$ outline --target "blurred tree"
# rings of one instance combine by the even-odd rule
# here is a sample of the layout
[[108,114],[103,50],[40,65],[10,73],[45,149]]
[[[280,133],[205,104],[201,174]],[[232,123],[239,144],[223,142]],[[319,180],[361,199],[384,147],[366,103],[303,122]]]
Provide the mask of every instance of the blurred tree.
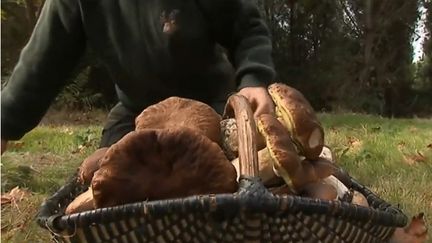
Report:
[[355,0],[322,1],[304,0],[300,1],[290,0],[260,0],[263,14],[268,22],[274,38],[274,59],[279,75],[278,79],[299,89],[307,95],[317,109],[336,107],[345,107],[351,109],[385,114],[389,116],[394,115],[402,115],[407,112],[402,109],[408,101],[407,91],[413,81],[413,76],[411,72],[412,52],[411,42],[418,16],[418,0],[367,0],[363,1]]
[[[22,49],[27,42],[32,32],[38,18],[41,9],[45,1],[41,0],[2,0],[1,13],[2,22],[1,23],[2,30],[1,43],[1,62],[2,88],[6,83],[9,76],[17,62]],[[82,62],[75,78],[69,86],[65,87],[64,91],[57,97],[55,107],[82,108],[105,107],[112,106],[116,99],[115,91],[113,83],[105,68],[98,62],[92,53],[88,51],[87,56],[83,58]]]
[[432,0],[427,0],[424,2],[424,6],[426,10],[425,33],[426,37],[423,44],[423,59],[421,72],[421,76],[424,87],[423,88],[430,92],[432,92]]
[[1,40],[1,50],[2,56],[1,60],[2,70],[1,68],[2,75],[8,75],[16,63],[22,48],[24,47],[30,35],[38,17],[42,5],[45,0],[2,0],[1,5],[1,27],[2,31]]

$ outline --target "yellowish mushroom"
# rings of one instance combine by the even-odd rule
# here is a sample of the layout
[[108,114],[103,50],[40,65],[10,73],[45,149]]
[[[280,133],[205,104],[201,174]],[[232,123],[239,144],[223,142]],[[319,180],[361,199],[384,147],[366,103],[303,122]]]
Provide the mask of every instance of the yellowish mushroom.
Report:
[[305,97],[298,90],[281,83],[276,83],[269,86],[268,90],[276,106],[276,113],[285,126],[289,131],[292,139],[299,153],[309,159],[317,159],[322,151],[324,143],[324,131],[312,107]]
[[307,160],[302,160],[299,156],[292,141],[290,134],[277,118],[268,114],[263,114],[257,118],[257,126],[259,131],[265,139],[270,155],[273,159],[273,166],[277,175],[283,178],[286,184],[291,187],[294,191],[298,193],[307,185],[311,183],[315,183],[333,173],[333,168],[331,162],[326,163],[325,161],[312,162]]

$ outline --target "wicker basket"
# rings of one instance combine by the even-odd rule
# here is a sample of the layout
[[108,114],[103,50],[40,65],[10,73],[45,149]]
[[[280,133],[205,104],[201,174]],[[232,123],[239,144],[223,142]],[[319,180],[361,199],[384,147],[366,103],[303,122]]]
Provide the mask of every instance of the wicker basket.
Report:
[[371,242],[386,242],[392,234],[395,228],[404,226],[407,222],[407,218],[401,211],[382,200],[365,187],[352,178],[353,188],[365,195],[370,205],[368,208],[337,201],[328,201],[288,195],[275,196],[266,189],[257,176],[258,172],[257,153],[254,139],[255,125],[251,110],[245,98],[238,95],[234,95],[229,98],[225,114],[236,118],[239,131],[239,153],[241,177],[239,191],[233,194],[206,195],[158,201],[142,202],[100,209],[68,215],[64,215],[64,209],[73,199],[87,188],[77,183],[76,176],[44,202],[37,217],[37,221],[40,226],[50,231],[56,241],[65,242],[212,242]]

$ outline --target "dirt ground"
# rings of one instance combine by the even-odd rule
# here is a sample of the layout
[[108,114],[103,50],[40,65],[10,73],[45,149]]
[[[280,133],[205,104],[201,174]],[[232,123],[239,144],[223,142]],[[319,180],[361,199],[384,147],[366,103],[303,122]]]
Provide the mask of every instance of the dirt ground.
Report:
[[101,126],[105,123],[109,110],[93,110],[89,111],[69,110],[58,110],[50,109],[45,115],[41,121],[40,125],[86,125],[90,124],[95,125],[101,125]]

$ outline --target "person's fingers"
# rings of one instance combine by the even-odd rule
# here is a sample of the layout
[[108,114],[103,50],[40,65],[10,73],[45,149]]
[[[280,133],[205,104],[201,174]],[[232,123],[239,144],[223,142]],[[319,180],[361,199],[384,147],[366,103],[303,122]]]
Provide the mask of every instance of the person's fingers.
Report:
[[250,104],[251,109],[254,113],[259,107],[259,103],[255,100],[257,99],[246,97],[248,100]]
[[274,114],[274,107],[272,103],[266,102],[260,102],[256,109],[254,111],[254,116],[257,117],[263,114]]
[[249,87],[241,90],[239,93],[240,94],[247,98],[250,104],[251,108],[254,113],[254,116],[257,117],[262,114],[274,114],[275,110],[273,101],[268,93],[267,89],[260,87]]

